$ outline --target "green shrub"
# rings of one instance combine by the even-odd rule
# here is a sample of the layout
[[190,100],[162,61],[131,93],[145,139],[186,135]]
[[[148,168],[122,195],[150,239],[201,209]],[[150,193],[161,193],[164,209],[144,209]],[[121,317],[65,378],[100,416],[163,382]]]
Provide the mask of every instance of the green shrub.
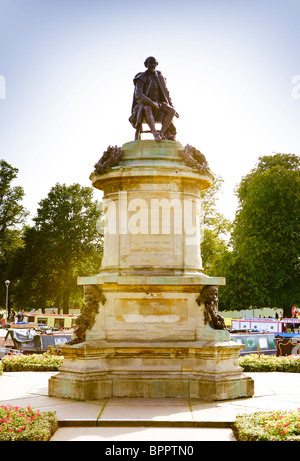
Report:
[[57,371],[63,362],[64,357],[60,355],[54,355],[48,352],[43,354],[21,355],[12,355],[4,356],[2,360],[3,372],[19,371]]
[[298,355],[282,356],[278,357],[270,355],[271,356],[265,355],[249,354],[239,358],[239,365],[243,368],[245,372],[269,372],[274,371],[281,372],[300,373],[300,356]]
[[252,414],[240,415],[237,416],[232,428],[235,436],[238,441],[300,441],[300,409],[287,411],[276,411],[256,412]]
[[49,441],[56,430],[57,430],[58,426],[55,412],[41,412],[33,409],[29,406],[26,408],[16,407],[9,405],[2,405],[0,408],[0,441]]
[[3,366],[1,360],[0,363],[0,377],[3,373]]

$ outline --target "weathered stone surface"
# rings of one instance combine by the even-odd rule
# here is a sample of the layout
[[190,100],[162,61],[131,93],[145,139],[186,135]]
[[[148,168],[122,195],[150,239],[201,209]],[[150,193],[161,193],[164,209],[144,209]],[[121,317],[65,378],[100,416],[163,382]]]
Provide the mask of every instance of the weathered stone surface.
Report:
[[239,398],[253,395],[253,381],[244,375],[238,364],[238,357],[241,346],[231,342],[210,343],[206,342],[185,342],[172,345],[162,342],[151,345],[120,343],[116,344],[105,342],[92,341],[71,347],[65,346],[63,350],[65,358],[60,374],[52,377],[50,381],[49,394],[62,397],[71,396],[80,400],[116,397],[192,397],[207,401]]
[[203,174],[185,164],[182,154],[183,148],[180,143],[173,141],[134,141],[123,146],[121,160],[105,174],[91,174],[93,187],[103,190],[104,220],[104,255],[101,270],[96,276],[78,278],[79,285],[96,285],[105,298],[105,304],[99,303],[99,310],[93,327],[87,331],[85,343],[61,347],[65,359],[58,375],[52,377],[49,382],[49,395],[74,398],[82,400],[104,398],[114,396],[141,397],[193,397],[205,400],[221,400],[253,396],[253,380],[244,375],[238,364],[239,352],[242,346],[230,341],[228,330],[216,330],[204,322],[205,304],[198,301],[200,292],[207,285],[221,286],[225,284],[224,277],[209,277],[203,273],[200,248],[201,244],[199,225],[201,206],[200,192],[210,187],[214,179],[209,173]]
[[203,176],[185,164],[182,157],[183,147],[180,143],[171,141],[135,141],[122,146],[122,161],[106,174],[98,175],[94,172],[91,176],[93,186],[104,191],[103,203],[104,217],[104,255],[102,263],[101,273],[115,273],[127,275],[142,274],[157,275],[190,274],[202,274],[200,246],[200,229],[199,224],[201,207],[200,192],[212,186],[213,178],[208,174]]

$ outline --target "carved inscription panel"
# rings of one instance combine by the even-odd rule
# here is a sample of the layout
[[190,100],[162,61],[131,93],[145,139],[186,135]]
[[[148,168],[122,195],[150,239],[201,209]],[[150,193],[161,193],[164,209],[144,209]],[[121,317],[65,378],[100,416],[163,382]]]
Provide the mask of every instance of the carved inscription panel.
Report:
[[124,298],[115,300],[115,307],[114,311],[115,317],[115,321],[127,323],[177,323],[175,324],[186,322],[188,318],[188,311],[187,307],[188,303],[187,299],[128,299]]

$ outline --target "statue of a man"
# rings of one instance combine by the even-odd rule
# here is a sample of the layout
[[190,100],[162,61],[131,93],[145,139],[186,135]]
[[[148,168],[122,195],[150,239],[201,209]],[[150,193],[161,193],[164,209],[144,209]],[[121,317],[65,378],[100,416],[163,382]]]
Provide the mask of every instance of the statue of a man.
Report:
[[[166,80],[160,72],[156,70],[158,63],[155,58],[151,56],[146,59],[144,64],[148,71],[137,74],[134,79],[135,88],[132,109],[132,113],[129,119],[130,122],[136,130],[136,134],[135,139],[140,139],[141,126],[144,120],[148,124],[155,140],[167,139],[170,140],[175,140],[176,134],[176,129],[172,121],[174,116],[179,117],[173,106],[166,84]],[[156,131],[155,122],[160,121],[162,125],[160,132]]]

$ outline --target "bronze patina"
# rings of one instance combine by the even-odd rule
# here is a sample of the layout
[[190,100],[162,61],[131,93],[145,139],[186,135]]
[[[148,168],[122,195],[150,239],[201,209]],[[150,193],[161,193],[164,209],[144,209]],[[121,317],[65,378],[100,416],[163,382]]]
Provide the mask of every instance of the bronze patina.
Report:
[[202,301],[205,305],[204,316],[204,320],[205,324],[209,324],[213,329],[218,330],[225,330],[227,329],[224,318],[218,314],[217,310],[218,296],[218,288],[215,286],[206,286],[202,291],[196,301],[200,305]]
[[[150,56],[145,60],[144,64],[147,69],[146,72],[138,73],[133,80],[135,87],[132,108],[132,113],[129,119],[130,122],[136,130],[135,139],[140,139],[142,130],[142,123],[147,122],[154,139],[158,141],[163,139],[172,140],[176,140],[176,129],[173,123],[174,116],[178,118],[179,116],[173,106],[169,92],[166,85],[166,80],[160,72],[156,70],[158,63],[154,57]],[[161,130],[157,131],[155,123],[161,122]]]

